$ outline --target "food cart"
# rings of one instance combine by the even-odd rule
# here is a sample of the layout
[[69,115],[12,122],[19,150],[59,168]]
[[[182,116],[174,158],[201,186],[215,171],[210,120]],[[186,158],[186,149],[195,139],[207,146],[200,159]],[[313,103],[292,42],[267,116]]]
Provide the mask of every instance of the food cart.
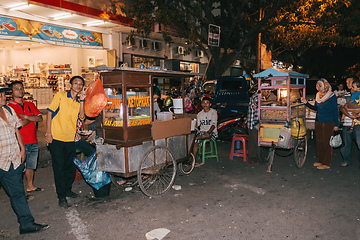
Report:
[[[305,105],[300,101],[301,97],[305,97],[306,92],[305,88],[307,75],[292,71],[269,68],[253,76],[258,79],[258,90],[268,89],[276,93],[277,100],[276,104],[267,105],[261,104],[261,96],[259,96],[258,108],[259,120],[258,143],[258,159],[260,163],[268,162],[268,172],[271,172],[275,152],[281,156],[289,156],[293,154],[295,164],[299,169],[304,165],[307,152],[307,140],[305,123],[306,111]],[[268,83],[268,86],[260,86],[267,85],[262,83]]]
[[188,174],[194,169],[195,159],[191,152],[192,146],[196,135],[191,132],[191,118],[186,114],[176,114],[175,119],[171,116],[171,120],[163,121],[155,120],[158,113],[154,112],[153,83],[153,78],[181,79],[183,87],[185,78],[195,77],[193,73],[143,69],[138,69],[123,67],[107,72],[102,72],[100,76],[108,102],[102,113],[102,133],[105,145],[97,145],[98,159],[98,170],[108,172],[111,176],[113,183],[117,184],[116,177],[130,177],[137,176],[137,181],[143,193],[148,196],[156,196],[164,193],[173,186],[178,166],[181,173]]

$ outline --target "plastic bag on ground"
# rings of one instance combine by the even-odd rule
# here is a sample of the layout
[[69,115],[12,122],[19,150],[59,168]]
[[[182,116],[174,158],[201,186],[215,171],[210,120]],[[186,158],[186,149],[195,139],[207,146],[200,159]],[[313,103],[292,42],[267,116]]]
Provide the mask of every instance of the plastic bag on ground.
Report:
[[83,161],[75,157],[73,161],[81,173],[86,182],[95,189],[98,190],[102,187],[110,183],[111,179],[108,173],[102,171],[98,171],[97,168],[97,152],[95,152]]
[[99,115],[99,114],[107,104],[107,98],[102,84],[100,78],[97,78],[99,79],[89,84],[86,92],[85,105],[84,104],[85,112],[86,116],[91,117],[95,117]]

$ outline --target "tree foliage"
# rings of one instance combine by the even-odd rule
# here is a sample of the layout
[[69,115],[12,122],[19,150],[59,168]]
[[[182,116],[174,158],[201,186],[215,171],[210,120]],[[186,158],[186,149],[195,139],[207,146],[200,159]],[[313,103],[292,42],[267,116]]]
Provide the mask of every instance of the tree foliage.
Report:
[[273,28],[267,28],[263,40],[272,50],[274,58],[293,64],[295,67],[302,66],[306,71],[312,75],[318,75],[328,77],[344,75],[346,69],[350,67],[354,70],[354,65],[359,61],[359,57],[351,52],[355,53],[359,51],[360,45],[360,14],[359,1],[353,0],[304,0],[292,5],[284,7],[278,11],[276,17],[271,19]]
[[[134,24],[139,34],[146,35],[151,32],[151,26],[156,22],[168,27],[161,31],[167,40],[171,42],[170,34],[187,39],[191,45],[204,51],[209,58],[207,77],[210,78],[223,75],[235,60],[239,59],[245,69],[254,69],[255,65],[244,65],[245,60],[253,56],[258,36],[262,32],[262,39],[269,47],[276,58],[283,59],[297,66],[302,58],[312,49],[360,46],[358,5],[357,0],[220,0],[139,0],[132,5],[126,12],[129,16],[134,18]],[[208,27],[210,23],[221,27],[220,47],[208,46]]]
[[[156,22],[164,25],[169,31],[163,30],[163,35],[167,37],[171,35],[187,39],[191,46],[201,49],[210,58],[207,75],[210,78],[222,75],[236,59],[248,59],[252,53],[249,49],[254,45],[259,34],[262,30],[268,20],[285,4],[292,2],[289,0],[272,0],[274,1],[260,0],[255,1],[247,0],[206,0],[202,1],[184,0],[141,0],[133,4],[132,8],[128,9],[129,16],[134,18],[134,25],[137,29],[138,33],[145,35],[150,33],[150,26]],[[220,43],[220,47],[208,46],[208,27],[210,23],[221,27]],[[262,20],[259,20],[260,3],[263,6],[264,12]]]

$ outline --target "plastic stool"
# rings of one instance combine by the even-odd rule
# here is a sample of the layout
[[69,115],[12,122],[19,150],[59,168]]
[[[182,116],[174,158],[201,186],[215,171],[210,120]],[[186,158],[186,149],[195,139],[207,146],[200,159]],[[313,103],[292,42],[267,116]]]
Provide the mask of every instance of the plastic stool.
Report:
[[[217,148],[216,141],[207,139],[205,139],[201,144],[199,148],[199,155],[201,158],[202,159],[202,163],[205,163],[205,159],[216,157],[218,163],[219,161]],[[210,151],[208,152],[206,152],[206,143],[210,143]]]
[[[248,137],[248,135],[242,134],[237,134],[233,137],[232,142],[232,143],[229,160],[233,160],[233,156],[243,157],[243,161],[246,162],[247,162],[247,154],[246,141]],[[242,150],[240,147],[240,143],[242,143]],[[236,144],[236,149],[235,147]]]

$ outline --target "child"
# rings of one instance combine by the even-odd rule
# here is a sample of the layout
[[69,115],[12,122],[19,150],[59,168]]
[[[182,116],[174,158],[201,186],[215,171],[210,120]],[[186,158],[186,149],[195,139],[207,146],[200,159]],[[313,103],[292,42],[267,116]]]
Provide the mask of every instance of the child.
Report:
[[[359,104],[360,92],[360,81],[355,80],[352,84],[352,86],[353,94],[351,95],[350,102],[348,102],[345,106],[350,112],[353,108],[354,109],[360,108]],[[353,119],[352,122],[351,128],[347,130],[347,133],[352,133],[355,123],[360,123],[360,121],[356,119]]]
[[[210,108],[211,106],[211,98],[207,97],[203,97],[201,103],[202,108],[203,106],[203,110],[197,114],[197,126],[201,128],[200,129],[199,133],[198,133],[194,144],[193,151],[194,156],[196,157],[197,155],[199,144],[200,143],[205,139],[207,139],[216,140],[217,136],[217,111],[214,109]],[[198,164],[195,166],[199,166],[203,164],[201,163],[202,164]]]

